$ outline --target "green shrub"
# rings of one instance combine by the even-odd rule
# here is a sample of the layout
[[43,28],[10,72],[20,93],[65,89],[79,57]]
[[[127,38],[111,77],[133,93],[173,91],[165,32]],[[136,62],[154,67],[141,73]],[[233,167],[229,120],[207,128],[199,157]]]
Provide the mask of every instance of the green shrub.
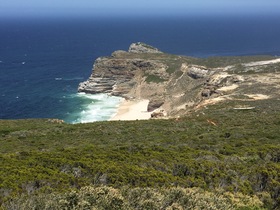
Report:
[[129,210],[140,209],[144,210],[171,209],[204,209],[208,210],[217,209],[217,210],[224,209],[250,209],[259,210],[263,209],[263,203],[255,196],[246,196],[240,193],[233,194],[220,191],[209,192],[198,188],[158,188],[128,188],[116,189],[109,187],[101,187],[87,186],[80,189],[63,194],[43,194],[18,197],[4,203],[5,204],[1,207],[6,210],[35,209],[45,210],[50,209],[60,209],[75,210],[96,209],[100,210],[115,209],[122,209]]

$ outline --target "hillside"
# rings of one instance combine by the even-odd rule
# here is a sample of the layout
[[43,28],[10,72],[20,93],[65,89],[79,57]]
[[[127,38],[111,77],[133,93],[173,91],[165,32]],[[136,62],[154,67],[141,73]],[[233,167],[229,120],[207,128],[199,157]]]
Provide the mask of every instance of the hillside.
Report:
[[151,188],[178,186],[183,187],[197,187],[209,191],[222,190],[233,193],[240,192],[246,195],[257,195],[270,207],[279,205],[280,182],[279,178],[280,170],[279,160],[280,150],[279,140],[280,136],[279,127],[280,123],[279,100],[268,99],[255,102],[250,101],[248,105],[254,104],[258,108],[251,110],[236,110],[231,108],[237,105],[233,101],[217,105],[212,105],[187,117],[177,119],[122,122],[103,122],[84,124],[70,125],[51,120],[30,120],[0,121],[1,145],[1,186],[1,202],[20,193],[39,193],[63,192],[91,184],[112,186],[118,188],[122,186],[139,187],[153,187]]
[[147,99],[150,101],[146,111],[158,113],[160,111],[164,113],[165,117],[171,117],[184,116],[188,113],[198,108],[206,105],[210,103],[216,103],[226,100],[241,100],[245,101],[260,100],[268,98],[279,98],[279,91],[280,75],[279,71],[280,67],[280,58],[271,56],[220,57],[200,58],[196,58],[184,56],[172,55],[164,53],[153,47],[142,43],[132,43],[128,51],[119,51],[113,52],[111,56],[98,58],[94,64],[92,74],[88,80],[80,84],[78,91],[89,93],[107,93],[113,95],[121,96],[129,100]]
[[[132,47],[132,52],[116,52],[110,57],[98,59],[95,63],[95,70],[89,80],[81,85],[79,90],[87,92],[101,91],[129,98],[139,97],[151,100],[150,109],[164,109],[168,119],[99,122],[83,124],[66,124],[58,119],[0,120],[0,209],[143,209],[280,209],[280,141],[279,58],[266,56],[195,58],[165,54],[154,48],[148,47],[151,51],[147,53],[141,44],[141,54]],[[159,71],[164,73],[154,72],[155,65],[163,67]],[[102,70],[104,74],[96,79]],[[125,84],[132,85],[129,90]],[[144,90],[150,87],[149,92]],[[130,70],[125,70],[128,65]]]

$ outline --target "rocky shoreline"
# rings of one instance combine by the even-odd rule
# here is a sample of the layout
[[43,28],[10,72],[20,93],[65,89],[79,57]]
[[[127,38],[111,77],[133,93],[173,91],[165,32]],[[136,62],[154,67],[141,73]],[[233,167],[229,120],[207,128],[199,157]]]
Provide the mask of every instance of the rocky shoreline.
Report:
[[[149,100],[148,106],[146,111],[151,112],[151,117],[177,117],[204,106],[208,103],[214,103],[226,100],[231,100],[242,95],[251,94],[259,94],[261,90],[259,85],[269,85],[274,86],[279,82],[278,65],[280,59],[271,56],[264,61],[262,57],[244,57],[199,59],[185,56],[171,55],[160,51],[156,48],[146,44],[138,42],[130,45],[128,51],[114,51],[111,56],[97,58],[93,66],[93,70],[91,75],[87,81],[80,83],[77,91],[91,94],[106,93],[109,95],[120,96],[128,100]],[[252,93],[252,89],[247,89],[248,85],[258,87]],[[255,73],[262,73],[260,79],[256,80]],[[271,74],[271,69],[276,69],[273,74]],[[270,79],[272,82],[265,82]],[[227,65],[228,61],[232,65]],[[276,92],[271,94],[275,96]]]

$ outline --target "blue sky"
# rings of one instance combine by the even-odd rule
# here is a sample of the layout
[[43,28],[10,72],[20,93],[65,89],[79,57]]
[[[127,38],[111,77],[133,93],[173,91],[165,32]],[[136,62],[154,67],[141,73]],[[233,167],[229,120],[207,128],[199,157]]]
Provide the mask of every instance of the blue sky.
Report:
[[150,15],[166,15],[207,14],[254,14],[267,15],[280,13],[280,0],[0,0],[0,14],[3,16],[19,17],[24,16],[58,16],[56,15],[69,16],[97,15],[109,16],[128,15],[132,16],[143,15],[141,16]]

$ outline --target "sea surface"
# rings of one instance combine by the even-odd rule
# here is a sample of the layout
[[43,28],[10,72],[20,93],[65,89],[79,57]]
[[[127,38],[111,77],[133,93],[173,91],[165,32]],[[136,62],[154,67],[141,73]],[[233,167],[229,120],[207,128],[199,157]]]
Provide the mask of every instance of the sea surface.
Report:
[[154,46],[165,52],[176,54],[202,57],[217,56],[246,55],[280,55],[280,14],[279,17],[273,16],[265,17],[261,16],[255,17],[187,17],[143,18],[136,19],[130,18],[88,18],[72,19],[68,18],[52,19],[8,19],[0,20],[0,119],[45,118],[55,118],[62,119],[69,123],[91,122],[110,119],[115,113],[122,98],[116,97],[110,97],[104,94],[92,95],[77,93],[78,84],[88,78],[92,71],[92,66],[95,59],[101,56],[107,56],[116,50],[127,50],[131,43],[140,41]]

